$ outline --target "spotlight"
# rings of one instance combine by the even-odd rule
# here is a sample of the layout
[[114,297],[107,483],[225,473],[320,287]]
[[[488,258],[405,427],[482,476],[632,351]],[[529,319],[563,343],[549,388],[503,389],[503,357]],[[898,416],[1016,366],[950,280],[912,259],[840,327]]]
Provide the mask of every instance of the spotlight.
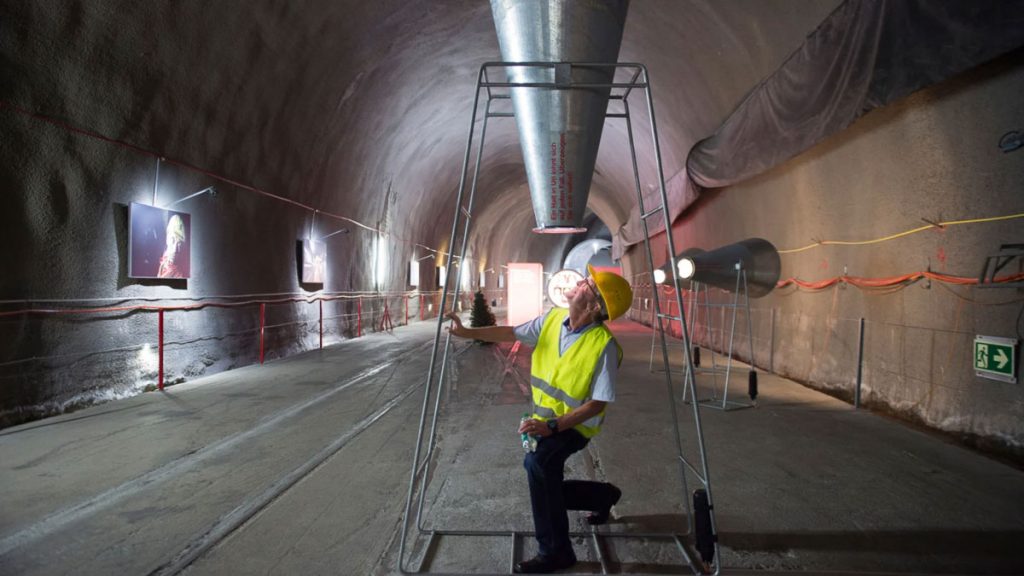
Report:
[[141,348],[138,353],[138,357],[139,363],[145,372],[156,372],[159,364],[159,359],[157,353],[151,348],[150,344],[146,343]]
[[695,272],[695,266],[694,262],[691,258],[685,257],[677,260],[677,273],[679,278],[687,280],[691,278]]

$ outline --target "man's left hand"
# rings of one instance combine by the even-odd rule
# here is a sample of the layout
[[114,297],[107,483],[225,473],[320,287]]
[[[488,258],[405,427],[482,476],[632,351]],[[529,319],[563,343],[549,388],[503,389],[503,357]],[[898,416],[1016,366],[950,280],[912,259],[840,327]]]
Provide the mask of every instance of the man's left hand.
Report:
[[551,435],[552,431],[548,426],[546,421],[537,419],[527,419],[520,424],[519,433],[526,433],[532,436],[547,437]]

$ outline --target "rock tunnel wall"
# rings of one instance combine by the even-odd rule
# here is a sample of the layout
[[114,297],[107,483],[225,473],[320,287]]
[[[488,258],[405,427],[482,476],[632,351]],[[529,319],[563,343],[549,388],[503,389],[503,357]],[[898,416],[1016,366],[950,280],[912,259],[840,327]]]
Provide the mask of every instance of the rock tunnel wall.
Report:
[[[0,202],[0,220],[7,246],[18,248],[3,252],[2,311],[10,314],[0,318],[0,423],[11,423],[139,391],[157,384],[158,313],[142,307],[226,306],[165,312],[165,381],[169,384],[260,360],[260,301],[265,302],[263,344],[266,361],[319,345],[320,303],[301,300],[322,290],[340,297],[323,304],[325,343],[356,335],[359,303],[354,292],[373,289],[367,266],[330,267],[323,285],[301,285],[297,263],[297,241],[308,237],[313,213],[217,181],[215,196],[204,194],[173,207],[191,214],[191,279],[185,280],[128,278],[128,203],[152,203],[156,159],[18,115],[1,114],[0,179],[11,187]],[[156,204],[165,204],[211,185],[210,178],[166,163],[161,168]],[[354,231],[324,240],[339,262],[372,262],[373,236]],[[382,301],[366,297],[362,330],[367,330]],[[318,234],[341,226],[320,217]],[[111,307],[109,312],[68,312]],[[17,313],[26,310],[53,310],[58,312]],[[390,299],[392,308],[401,305],[398,297]]]
[[[466,21],[449,19],[447,11],[403,2],[377,2],[354,13],[352,5],[255,3],[131,5],[44,1],[0,6],[0,183],[0,225],[4,241],[0,267],[0,427],[153,387],[158,382],[158,312],[140,307],[206,307],[165,313],[164,382],[172,383],[260,361],[261,337],[265,362],[320,345],[320,302],[306,300],[323,296],[324,345],[379,328],[385,291],[394,323],[416,318],[437,312],[437,295],[412,295],[407,262],[446,249],[459,165],[443,151],[445,112],[424,95],[439,96],[468,120],[469,104],[446,93],[451,75],[468,79],[484,56],[455,43],[431,44],[430,55],[448,63],[441,71],[420,65],[424,42],[461,35],[472,45],[480,35],[496,46],[486,4],[449,7],[475,16]],[[165,205],[212,185],[218,190],[173,206],[191,215],[191,279],[151,280],[128,278],[128,205],[132,202]],[[297,264],[298,240],[326,236],[344,227],[348,232],[324,238],[330,261],[323,284],[301,284]],[[324,213],[341,214],[387,233],[383,281],[373,277],[377,233]],[[436,289],[435,259],[421,261],[421,290]],[[404,122],[436,137],[405,140],[396,125]],[[400,79],[415,85],[415,91],[394,90]],[[523,242],[524,257],[543,248]],[[157,157],[164,157],[156,190]],[[391,38],[386,47],[365,40]],[[418,169],[433,176],[429,183],[418,177]]]

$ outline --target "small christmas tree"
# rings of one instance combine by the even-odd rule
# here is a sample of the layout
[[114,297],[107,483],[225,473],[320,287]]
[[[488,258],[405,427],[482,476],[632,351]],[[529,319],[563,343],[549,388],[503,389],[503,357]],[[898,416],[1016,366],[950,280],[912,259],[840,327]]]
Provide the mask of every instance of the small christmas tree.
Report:
[[475,293],[471,312],[470,321],[471,327],[478,327],[493,326],[496,324],[496,320],[482,292],[479,291]]

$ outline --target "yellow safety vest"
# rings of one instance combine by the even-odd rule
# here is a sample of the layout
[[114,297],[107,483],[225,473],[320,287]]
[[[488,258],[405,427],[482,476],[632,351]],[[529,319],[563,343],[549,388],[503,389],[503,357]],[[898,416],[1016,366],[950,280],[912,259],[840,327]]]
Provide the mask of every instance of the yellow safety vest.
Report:
[[[568,309],[553,309],[545,318],[538,341],[532,356],[531,369],[533,417],[546,420],[559,417],[584,404],[591,394],[591,386],[597,362],[609,341],[615,341],[612,333],[603,324],[585,331],[560,357],[559,350],[561,326],[568,315]],[[604,419],[603,412],[574,427],[587,439],[597,434]],[[617,361],[621,364],[622,352],[616,341],[618,356]]]

